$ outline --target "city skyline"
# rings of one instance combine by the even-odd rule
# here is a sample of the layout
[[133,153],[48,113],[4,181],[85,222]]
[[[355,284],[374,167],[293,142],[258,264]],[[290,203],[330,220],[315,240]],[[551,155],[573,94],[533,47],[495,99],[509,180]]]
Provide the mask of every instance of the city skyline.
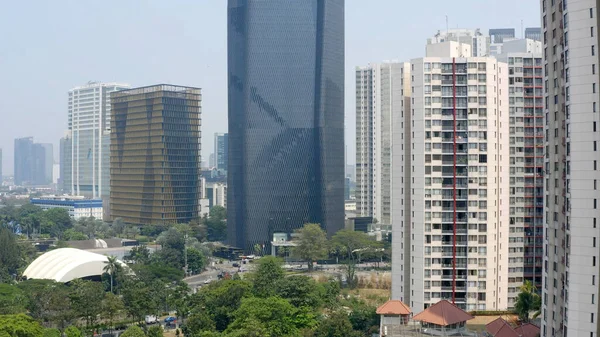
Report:
[[[203,87],[203,133],[227,132],[226,100],[226,4],[222,2],[175,3],[149,2],[143,5],[116,2],[123,12],[112,11],[109,0],[101,5],[92,3],[40,3],[32,7],[17,2],[7,4],[7,10],[0,14],[0,27],[6,30],[15,28],[20,34],[1,36],[0,40],[6,47],[0,59],[0,73],[14,81],[0,84],[0,113],[11,113],[11,118],[0,126],[0,147],[4,149],[3,171],[5,176],[13,174],[13,139],[34,135],[39,142],[54,144],[54,149],[59,149],[59,141],[67,127],[66,119],[68,111],[64,93],[71,88],[93,80],[105,82],[124,82],[136,86],[152,83],[173,83]],[[354,138],[354,67],[388,59],[409,59],[423,54],[423,40],[446,28],[444,16],[448,15],[450,27],[479,28],[485,33],[489,28],[504,27],[515,27],[517,37],[521,36],[520,25],[522,20],[525,27],[539,27],[538,4],[515,1],[492,3],[469,0],[459,8],[440,0],[426,4],[422,2],[403,4],[390,0],[377,2],[390,10],[380,11],[378,6],[364,6],[363,1],[347,0],[346,5],[346,45],[345,88],[346,139]],[[179,49],[176,63],[173,52],[152,50],[153,58],[146,57],[150,45],[146,37],[130,33],[141,27],[149,31],[156,30],[155,35],[168,36]],[[427,11],[429,17],[437,18],[437,24],[432,25],[431,21],[414,19],[396,20],[398,13],[407,11]],[[39,83],[36,100],[27,99],[29,84],[41,78],[49,79]],[[213,137],[205,137],[202,157],[207,162],[213,145]],[[101,28],[107,20],[122,34],[115,39]],[[75,50],[55,49],[55,45],[77,44],[81,47]],[[348,164],[354,164],[354,144],[350,143],[348,149]],[[51,18],[53,28],[48,30],[34,29]],[[113,46],[125,51],[116,59],[109,56]],[[495,13],[492,17],[472,15],[481,11]],[[133,20],[125,14],[135,10],[137,14]],[[358,22],[373,21],[367,28]],[[26,9],[28,15],[15,20]],[[399,34],[408,30],[412,31],[409,36]],[[191,38],[199,43],[183,43]],[[195,13],[200,13],[204,20],[198,20]],[[210,48],[204,48],[206,38],[209,42]],[[25,62],[29,71],[22,72]],[[70,29],[70,25],[77,25],[77,30]],[[185,31],[182,35],[171,33]],[[79,71],[71,71],[75,65]],[[32,123],[37,119],[44,123]],[[54,158],[58,161],[58,150]],[[159,26],[170,27],[165,30]]]

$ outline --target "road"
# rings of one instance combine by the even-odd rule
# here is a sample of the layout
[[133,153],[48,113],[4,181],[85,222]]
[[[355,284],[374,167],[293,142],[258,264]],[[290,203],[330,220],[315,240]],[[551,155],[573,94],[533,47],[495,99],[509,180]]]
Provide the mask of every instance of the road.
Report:
[[[209,282],[217,280],[219,273],[224,271],[234,275],[238,271],[238,267],[232,267],[233,262],[228,261],[221,264],[214,264],[214,268],[213,266],[208,267],[208,269],[199,274],[188,277],[183,280],[191,287],[189,288],[195,289]],[[246,264],[247,265],[242,265],[242,270],[248,270],[250,265]]]

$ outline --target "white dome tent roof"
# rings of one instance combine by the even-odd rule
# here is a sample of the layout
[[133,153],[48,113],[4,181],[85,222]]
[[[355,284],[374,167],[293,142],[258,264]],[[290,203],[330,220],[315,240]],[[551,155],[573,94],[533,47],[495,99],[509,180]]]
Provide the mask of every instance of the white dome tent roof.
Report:
[[[107,256],[83,250],[71,248],[59,248],[43,254],[33,261],[26,269],[23,274],[29,279],[49,279],[64,283],[71,281],[75,279],[101,275],[105,272],[103,270],[108,260]],[[124,267],[128,267],[122,261],[118,261]]]

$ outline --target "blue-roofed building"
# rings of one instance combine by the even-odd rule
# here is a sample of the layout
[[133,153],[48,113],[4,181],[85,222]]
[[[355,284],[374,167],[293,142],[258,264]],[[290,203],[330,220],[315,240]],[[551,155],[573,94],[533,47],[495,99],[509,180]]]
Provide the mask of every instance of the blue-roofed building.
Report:
[[75,220],[87,217],[93,217],[100,220],[103,220],[103,204],[101,199],[85,199],[81,197],[70,197],[62,196],[54,197],[37,198],[32,198],[29,202],[40,207],[44,210],[55,208],[62,208],[66,209],[71,217]]

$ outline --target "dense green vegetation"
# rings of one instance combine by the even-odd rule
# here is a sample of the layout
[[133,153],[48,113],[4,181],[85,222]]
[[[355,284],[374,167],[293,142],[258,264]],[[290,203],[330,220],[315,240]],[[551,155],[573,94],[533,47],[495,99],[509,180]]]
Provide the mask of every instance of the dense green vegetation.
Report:
[[[224,210],[218,208],[208,216],[193,223],[170,226],[147,226],[127,232],[129,227],[118,220],[109,225],[92,219],[85,219],[74,223],[57,213],[46,219],[46,213],[29,206],[22,206],[17,213],[3,211],[0,225],[0,336],[90,336],[99,331],[126,330],[124,336],[161,336],[163,332],[159,326],[151,327],[144,324],[144,316],[169,314],[178,317],[179,332],[185,336],[368,336],[378,328],[378,318],[375,314],[375,308],[355,298],[341,295],[340,280],[317,282],[312,277],[301,275],[289,275],[282,269],[282,260],[272,257],[256,259],[254,271],[244,275],[243,279],[238,275],[213,282],[200,288],[194,294],[183,280],[186,270],[191,273],[201,272],[205,268],[211,249],[207,240],[223,239],[225,234]],[[153,238],[159,248],[153,252],[144,245],[132,248],[124,260],[128,262],[130,268],[124,268],[111,256],[106,263],[101,281],[77,280],[64,284],[46,280],[24,280],[19,276],[27,265],[36,257],[36,251],[26,237],[46,234],[64,239],[121,236]],[[298,231],[297,244],[292,253],[302,259],[311,262],[334,255],[346,262],[349,279],[353,281],[355,265],[364,257],[377,251],[380,245],[364,234],[343,230],[329,241],[319,226],[310,224]],[[21,235],[14,234],[14,224],[23,222],[22,216],[31,218],[32,227]]]

